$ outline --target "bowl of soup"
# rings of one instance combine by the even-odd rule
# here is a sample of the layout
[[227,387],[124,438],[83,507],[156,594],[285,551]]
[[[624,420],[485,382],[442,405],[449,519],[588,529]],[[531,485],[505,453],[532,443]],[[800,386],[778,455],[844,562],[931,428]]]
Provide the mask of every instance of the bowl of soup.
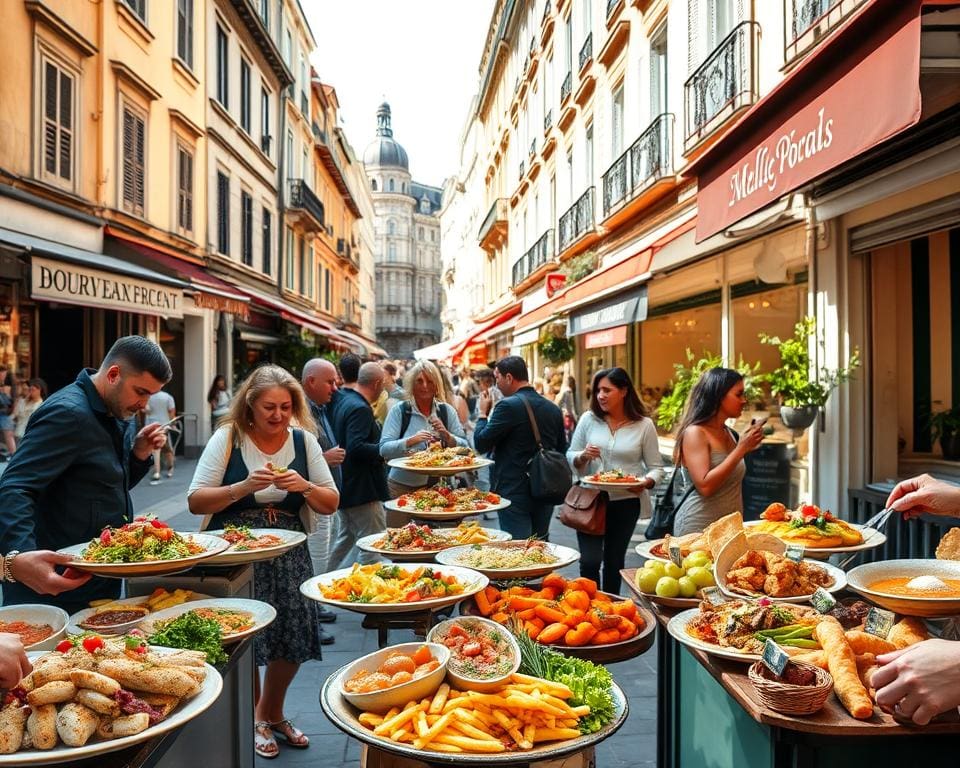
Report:
[[0,607],[0,633],[18,634],[26,650],[33,651],[52,651],[65,634],[68,621],[68,614],[58,607],[40,604],[23,604]]
[[905,616],[934,617],[960,614],[960,561],[953,561],[926,559],[901,559],[875,562],[858,566],[847,573],[848,587],[878,605]]

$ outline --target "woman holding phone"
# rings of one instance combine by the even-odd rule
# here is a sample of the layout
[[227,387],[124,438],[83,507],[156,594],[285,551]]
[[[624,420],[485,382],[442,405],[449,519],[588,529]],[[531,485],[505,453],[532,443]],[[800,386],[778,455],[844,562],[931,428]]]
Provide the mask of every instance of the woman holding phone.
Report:
[[743,376],[735,370],[717,367],[704,373],[691,391],[686,411],[679,428],[674,449],[674,463],[684,470],[687,481],[693,483],[694,489],[677,510],[673,534],[679,535],[702,530],[711,523],[725,515],[742,509],[742,482],[746,471],[744,456],[758,447],[763,437],[763,423],[753,423],[739,438],[726,424],[727,420],[739,418],[746,404]]

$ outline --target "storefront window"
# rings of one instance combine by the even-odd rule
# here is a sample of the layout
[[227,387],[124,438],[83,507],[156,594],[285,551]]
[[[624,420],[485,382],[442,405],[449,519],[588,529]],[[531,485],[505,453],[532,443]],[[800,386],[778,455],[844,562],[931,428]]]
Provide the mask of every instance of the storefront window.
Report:
[[777,347],[760,343],[759,333],[786,338],[793,335],[794,327],[805,313],[807,288],[805,281],[794,285],[758,291],[754,284],[731,287],[733,327],[733,358],[742,358],[751,365],[759,361],[761,371],[768,372],[778,367],[780,362]]

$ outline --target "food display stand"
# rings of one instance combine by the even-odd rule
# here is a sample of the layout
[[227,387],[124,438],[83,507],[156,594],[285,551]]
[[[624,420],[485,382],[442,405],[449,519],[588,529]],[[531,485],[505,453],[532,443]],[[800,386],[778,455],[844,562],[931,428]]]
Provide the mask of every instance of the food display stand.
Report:
[[[721,659],[684,646],[668,633],[665,625],[677,611],[652,605],[658,623],[657,760],[658,768],[670,768],[695,765],[699,768],[813,768],[849,768],[860,764],[872,768],[943,763],[945,755],[956,754],[960,746],[960,717],[940,718],[926,727],[902,724],[877,709],[872,719],[863,721],[852,718],[832,693],[823,709],[813,715],[801,717],[780,714],[762,705],[747,675],[748,663]],[[620,575],[633,585],[635,569],[624,569]]]

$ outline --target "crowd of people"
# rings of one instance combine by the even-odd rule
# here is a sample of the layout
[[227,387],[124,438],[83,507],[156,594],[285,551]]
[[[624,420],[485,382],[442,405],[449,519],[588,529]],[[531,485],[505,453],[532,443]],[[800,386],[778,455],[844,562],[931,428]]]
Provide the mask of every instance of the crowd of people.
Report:
[[[208,398],[215,429],[198,462],[185,500],[200,529],[235,524],[306,532],[307,543],[254,568],[255,597],[277,608],[277,619],[255,639],[256,660],[266,670],[256,692],[255,750],[263,757],[275,757],[281,742],[293,748],[308,748],[309,740],[286,715],[284,698],[301,664],[321,657],[321,647],[335,639],[326,628],[337,616],[301,595],[298,586],[312,575],[377,559],[356,547],[360,538],[406,521],[386,517],[382,502],[423,486],[429,479],[387,466],[387,462],[438,442],[446,446],[470,446],[494,460],[489,476],[473,478],[512,502],[498,513],[500,527],[517,539],[548,539],[555,508],[534,494],[527,467],[540,449],[564,453],[576,478],[616,466],[640,481],[610,495],[604,534],[577,533],[581,574],[602,583],[602,590],[618,593],[626,549],[640,517],[650,515],[653,491],[664,471],[655,427],[627,372],[617,367],[597,371],[591,382],[586,405],[580,412],[575,381],[568,376],[553,399],[538,393],[522,357],[505,356],[492,367],[453,375],[430,360],[408,366],[368,361],[348,353],[335,364],[319,357],[304,364],[299,380],[275,364],[258,367],[231,394],[222,375],[213,382]],[[160,347],[141,336],[118,339],[97,369],[81,370],[76,381],[45,399],[43,382],[27,381],[25,429],[0,480],[0,563],[4,604],[47,602],[74,613],[94,600],[119,598],[122,582],[74,572],[57,549],[95,538],[105,526],[118,526],[135,516],[129,490],[152,471],[156,477],[175,409],[172,399],[157,397],[173,373]],[[677,512],[675,533],[695,530],[740,506],[744,456],[759,445],[762,425],[753,425],[738,436],[725,425],[744,411],[743,381],[734,370],[710,370],[694,388],[676,440],[675,464],[688,478],[692,489]],[[960,686],[937,684],[957,676],[960,644],[933,640],[881,658],[877,699],[922,722],[960,702]],[[887,502],[903,514],[953,514],[960,506],[960,489],[925,477],[899,484]],[[31,667],[16,636],[0,635],[0,686],[10,688]],[[138,428],[135,417],[146,409],[149,418]]]

